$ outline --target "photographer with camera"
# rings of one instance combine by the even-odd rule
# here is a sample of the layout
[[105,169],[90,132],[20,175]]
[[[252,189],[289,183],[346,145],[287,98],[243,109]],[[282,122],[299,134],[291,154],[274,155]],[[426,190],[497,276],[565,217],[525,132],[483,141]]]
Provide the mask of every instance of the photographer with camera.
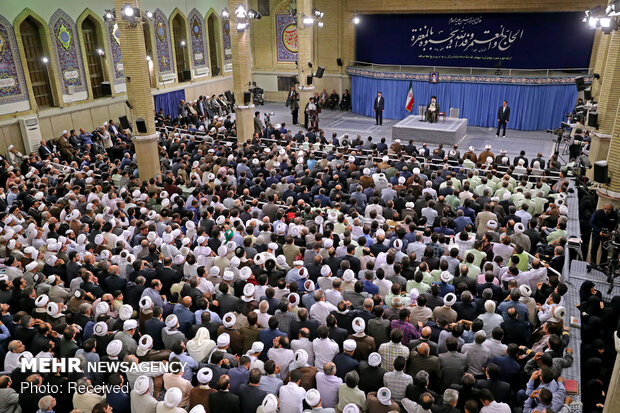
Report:
[[[596,263],[598,249],[600,244],[608,241],[611,233],[616,230],[618,221],[618,215],[612,204],[606,203],[602,209],[596,210],[590,219],[590,225],[592,229],[592,238],[590,262],[592,263]],[[607,250],[603,246],[601,256],[601,263],[607,262]]]

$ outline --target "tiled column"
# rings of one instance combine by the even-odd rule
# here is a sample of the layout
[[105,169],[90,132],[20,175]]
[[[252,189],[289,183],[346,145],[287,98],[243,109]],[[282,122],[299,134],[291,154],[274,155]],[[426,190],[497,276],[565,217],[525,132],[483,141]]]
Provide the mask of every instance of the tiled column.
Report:
[[[313,40],[314,26],[304,26],[303,21],[303,16],[313,16],[313,9],[312,0],[297,0],[297,24],[298,46],[298,68],[299,92],[300,118],[303,119],[303,110],[310,97],[314,95],[316,86],[307,84],[307,76],[316,71],[316,66],[313,61]],[[307,63],[313,62],[313,66],[311,69]]]
[[[139,174],[141,180],[147,180],[161,173],[157,143],[158,135],[155,127],[153,98],[151,93],[144,35],[142,24],[138,23],[135,27],[131,27],[122,17],[121,9],[127,0],[114,0],[114,5],[116,12],[123,62],[127,91],[127,97],[130,107],[130,120],[134,125],[133,130],[135,138],[134,142],[137,155]],[[136,124],[138,119],[143,119],[146,126],[146,132],[138,132]],[[139,0],[134,0],[134,7],[140,7]]]
[[600,79],[593,79],[592,90],[592,95],[594,100],[598,101],[600,95],[602,82],[604,77],[605,69],[609,46],[610,35],[607,35],[600,32],[598,36],[598,44],[593,67],[593,73],[596,73],[600,75]]
[[253,121],[255,107],[251,101],[248,105],[244,103],[244,92],[249,91],[249,84],[252,79],[252,60],[250,40],[251,40],[250,30],[252,30],[251,24],[242,32],[237,31],[236,22],[235,9],[242,3],[247,9],[248,5],[246,0],[228,0],[228,7],[230,15],[230,29],[233,72],[233,81],[235,98],[236,104],[235,103],[236,125],[238,142],[241,143],[251,139],[254,132],[254,126]]
[[[607,55],[604,66],[604,72],[601,79],[602,83],[600,91],[599,104],[599,116],[600,132],[605,133],[612,133],[616,120],[618,103],[620,96],[620,58],[620,32],[615,31],[611,34],[603,35],[609,37],[609,45]],[[613,155],[617,156],[620,155],[620,151]],[[612,149],[614,145],[612,141]],[[620,150],[620,144],[618,149]]]

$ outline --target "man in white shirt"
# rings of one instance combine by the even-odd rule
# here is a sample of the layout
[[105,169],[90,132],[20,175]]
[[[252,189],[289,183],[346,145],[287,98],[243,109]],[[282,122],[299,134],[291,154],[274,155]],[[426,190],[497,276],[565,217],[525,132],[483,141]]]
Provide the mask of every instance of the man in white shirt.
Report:
[[303,376],[299,368],[291,372],[290,380],[286,385],[281,387],[279,392],[280,406],[280,413],[301,413],[303,410],[303,401],[307,391],[299,385]]
[[313,349],[313,343],[309,339],[310,334],[309,329],[305,327],[299,330],[299,338],[291,341],[291,350],[294,352],[301,349],[305,350],[308,355],[308,365],[314,365],[315,355]]
[[313,340],[313,349],[315,356],[315,361],[314,365],[320,370],[323,369],[325,364],[332,361],[334,356],[340,352],[339,347],[337,343],[328,337],[329,329],[327,326],[323,325],[318,328],[318,337]]
[[479,397],[483,405],[482,410],[481,408],[480,413],[510,413],[511,409],[509,405],[505,403],[500,403],[496,402],[493,393],[488,389],[481,389]]
[[337,307],[330,303],[326,301],[325,295],[323,291],[318,290],[314,292],[315,304],[311,306],[310,313],[310,318],[319,321],[322,325],[326,325],[326,319],[329,314],[333,311],[337,310]]
[[267,355],[268,359],[273,360],[276,364],[280,366],[281,370],[281,377],[287,377],[288,375],[289,364],[294,360],[294,351],[289,348],[289,341],[288,337],[284,336],[279,336],[274,338],[273,343],[273,347],[268,350]]
[[321,395],[322,406],[325,408],[335,408],[338,403],[338,393],[339,387],[343,382],[341,378],[335,375],[336,373],[336,367],[333,361],[325,364],[322,371],[317,372],[316,377],[317,388]]
[[8,352],[5,357],[4,366],[4,372],[11,372],[17,368],[21,366],[20,360],[23,354],[24,354],[25,346],[20,340],[14,340],[9,343],[8,348]]

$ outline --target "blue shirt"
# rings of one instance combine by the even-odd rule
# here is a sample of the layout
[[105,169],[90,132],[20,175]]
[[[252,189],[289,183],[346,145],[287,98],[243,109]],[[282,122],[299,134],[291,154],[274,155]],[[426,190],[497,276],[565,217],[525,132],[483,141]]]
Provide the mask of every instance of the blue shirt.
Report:
[[458,233],[462,232],[467,225],[472,225],[473,227],[473,222],[469,216],[459,216],[453,220],[454,229],[456,233]]
[[515,307],[517,312],[519,320],[524,320],[527,322],[529,319],[529,312],[526,305],[520,302],[516,302],[512,300],[506,301],[501,303],[497,308],[497,312],[501,314],[505,321],[509,319],[507,312],[510,307]]
[[242,366],[232,368],[228,371],[228,375],[230,379],[230,392],[239,395],[239,390],[242,384],[248,384],[249,378],[249,370]]
[[188,336],[192,325],[194,324],[195,315],[190,310],[179,303],[175,305],[173,313],[177,316],[179,323],[179,330],[183,332],[187,336]]
[[371,282],[367,280],[365,280],[364,283],[364,287],[363,291],[368,293],[372,295],[374,295],[379,293],[379,288]]
[[264,348],[261,354],[261,359],[266,361],[266,355],[268,350],[273,347],[273,338],[280,336],[284,336],[288,337],[288,335],[277,328],[275,329],[265,329],[260,331],[259,336],[259,340],[264,344]]
[[173,359],[174,357],[178,358],[183,365],[184,370],[182,377],[187,380],[191,382],[193,374],[193,370],[197,370],[199,366],[196,360],[191,357],[185,353],[178,355],[173,352],[171,352],[169,357],[169,361]]
[[435,284],[439,285],[440,291],[439,297],[442,298],[447,294],[451,292],[454,293],[456,288],[452,285],[445,283],[441,281],[442,282],[436,282],[432,283]]

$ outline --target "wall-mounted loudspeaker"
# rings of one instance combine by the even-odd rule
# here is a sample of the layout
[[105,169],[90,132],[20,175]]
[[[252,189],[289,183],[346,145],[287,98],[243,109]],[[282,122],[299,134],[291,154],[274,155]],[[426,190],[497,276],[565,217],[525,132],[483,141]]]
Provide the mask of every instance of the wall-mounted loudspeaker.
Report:
[[249,105],[251,102],[251,96],[252,96],[251,92],[244,92],[244,103],[245,105]]
[[145,120],[143,118],[140,118],[136,119],[136,125],[138,133],[147,133],[147,128]]
[[119,121],[123,129],[131,129],[130,124],[128,120],[127,116],[120,116],[119,119]]
[[324,67],[318,66],[316,73],[315,72],[315,77],[318,78],[322,78],[324,73],[325,69]]
[[313,77],[312,75],[308,75],[307,78],[307,85],[311,85],[313,81]]
[[594,163],[594,172],[593,177],[595,182],[605,184],[609,184],[608,169],[608,164],[607,160],[601,160]]
[[337,65],[339,66],[343,66],[343,62],[341,58],[337,58]]
[[226,99],[230,102],[234,102],[234,97],[233,93],[229,90],[228,90],[224,92]]

